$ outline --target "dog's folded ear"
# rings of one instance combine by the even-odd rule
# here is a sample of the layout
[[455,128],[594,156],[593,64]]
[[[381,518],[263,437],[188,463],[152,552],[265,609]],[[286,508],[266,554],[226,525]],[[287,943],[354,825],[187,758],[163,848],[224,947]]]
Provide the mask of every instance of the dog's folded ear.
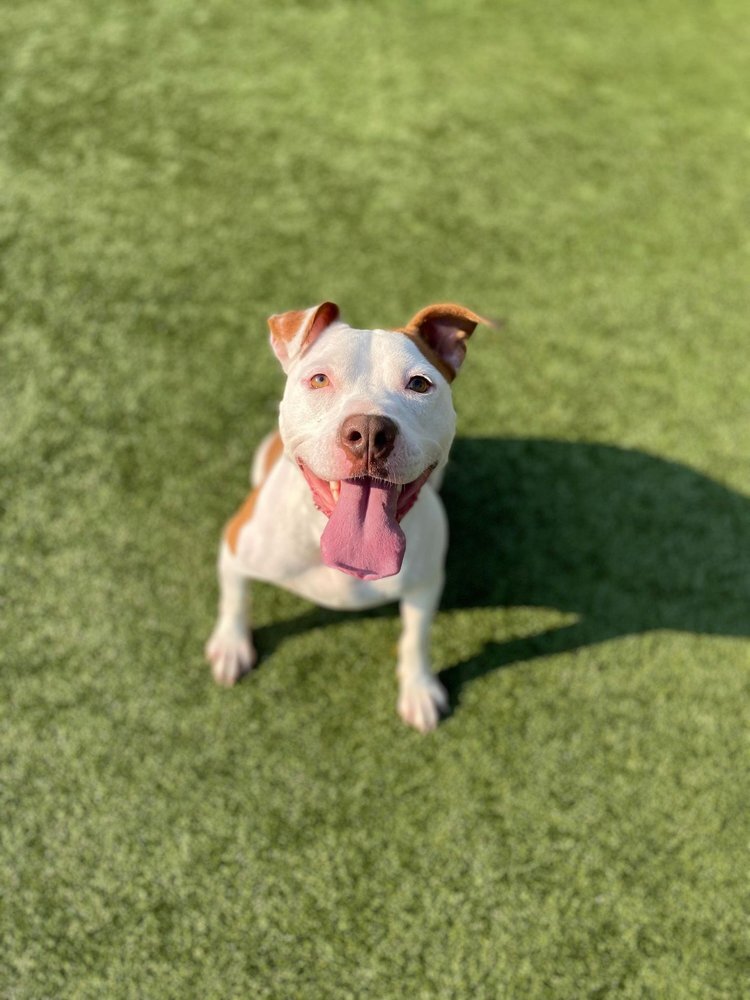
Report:
[[477,325],[495,326],[492,322],[459,305],[448,303],[428,306],[420,311],[410,320],[405,329],[408,334],[418,336],[436,353],[452,375],[457,372],[466,354],[465,341],[470,337]]
[[271,315],[268,319],[271,346],[285,371],[287,371],[292,362],[306,347],[310,346],[327,327],[337,320],[339,313],[339,307],[333,302],[324,302],[306,310],[292,311]]

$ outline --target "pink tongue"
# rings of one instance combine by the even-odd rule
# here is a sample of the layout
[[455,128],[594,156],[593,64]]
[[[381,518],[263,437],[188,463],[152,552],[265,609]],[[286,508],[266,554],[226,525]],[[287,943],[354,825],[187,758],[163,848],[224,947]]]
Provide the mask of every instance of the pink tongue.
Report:
[[395,575],[400,571],[405,549],[405,537],[396,520],[398,489],[395,485],[378,480],[363,478],[341,481],[339,499],[321,536],[321,553],[325,564],[361,579],[372,580]]

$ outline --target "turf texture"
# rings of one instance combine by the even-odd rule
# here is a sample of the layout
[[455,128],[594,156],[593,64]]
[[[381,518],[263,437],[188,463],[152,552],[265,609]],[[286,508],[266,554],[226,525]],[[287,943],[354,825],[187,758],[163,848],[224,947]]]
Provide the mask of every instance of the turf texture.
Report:
[[[0,21],[0,484],[2,547],[0,626],[0,997],[5,998],[478,998],[737,998],[750,995],[750,728],[750,199],[750,21],[743,0],[636,2],[297,2],[33,0],[3,6]],[[283,378],[266,344],[265,316],[329,298],[353,325],[399,325],[427,302],[453,300],[506,320],[502,331],[477,330],[455,389],[460,429],[445,490],[452,530],[448,588],[433,634],[434,661],[451,693],[453,713],[429,738],[405,729],[395,716],[396,609],[358,616],[328,614],[269,586],[254,595],[261,668],[231,692],[213,686],[201,654],[215,611],[214,555],[221,525],[243,496],[252,447],[273,424]]]

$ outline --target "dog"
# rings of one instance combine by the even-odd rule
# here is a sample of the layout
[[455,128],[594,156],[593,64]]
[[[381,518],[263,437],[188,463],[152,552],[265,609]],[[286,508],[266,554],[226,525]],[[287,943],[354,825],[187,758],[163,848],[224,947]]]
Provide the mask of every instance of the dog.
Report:
[[434,730],[448,706],[447,693],[431,671],[428,645],[430,626],[441,597],[448,532],[445,511],[437,492],[456,430],[450,385],[464,360],[467,340],[479,324],[494,325],[459,304],[428,305],[400,329],[354,329],[342,321],[337,305],[328,301],[308,309],[272,315],[268,320],[271,346],[288,379],[280,406],[279,431],[265,438],[255,455],[251,472],[252,491],[223,531],[218,560],[220,595],[218,621],[205,649],[216,682],[232,686],[257,661],[248,624],[248,580],[272,582],[327,608],[356,610],[399,601],[402,624],[397,663],[398,691],[397,711],[405,722],[423,733]]

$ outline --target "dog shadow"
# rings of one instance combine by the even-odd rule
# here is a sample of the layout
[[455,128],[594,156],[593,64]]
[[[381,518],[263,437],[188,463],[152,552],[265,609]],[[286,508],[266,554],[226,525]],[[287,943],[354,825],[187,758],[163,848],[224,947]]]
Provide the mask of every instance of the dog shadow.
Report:
[[[456,439],[442,491],[452,531],[442,609],[529,607],[554,609],[574,616],[574,623],[523,638],[486,644],[479,654],[441,671],[453,707],[457,706],[464,684],[503,667],[629,635],[664,629],[711,635],[750,637],[750,498],[686,466],[638,451],[601,444],[569,443],[552,439]],[[288,621],[261,628],[256,637],[263,653],[293,633],[341,620],[341,614],[314,609]],[[394,614],[392,608],[375,614]]]
[[575,623],[505,643],[489,643],[478,655],[444,670],[441,676],[455,705],[464,683],[508,665],[625,636],[663,629],[714,635],[750,637],[750,499],[686,466],[638,451],[600,444],[571,443],[542,439],[463,439],[456,441],[443,493],[452,529],[444,607],[543,607],[575,615]]

